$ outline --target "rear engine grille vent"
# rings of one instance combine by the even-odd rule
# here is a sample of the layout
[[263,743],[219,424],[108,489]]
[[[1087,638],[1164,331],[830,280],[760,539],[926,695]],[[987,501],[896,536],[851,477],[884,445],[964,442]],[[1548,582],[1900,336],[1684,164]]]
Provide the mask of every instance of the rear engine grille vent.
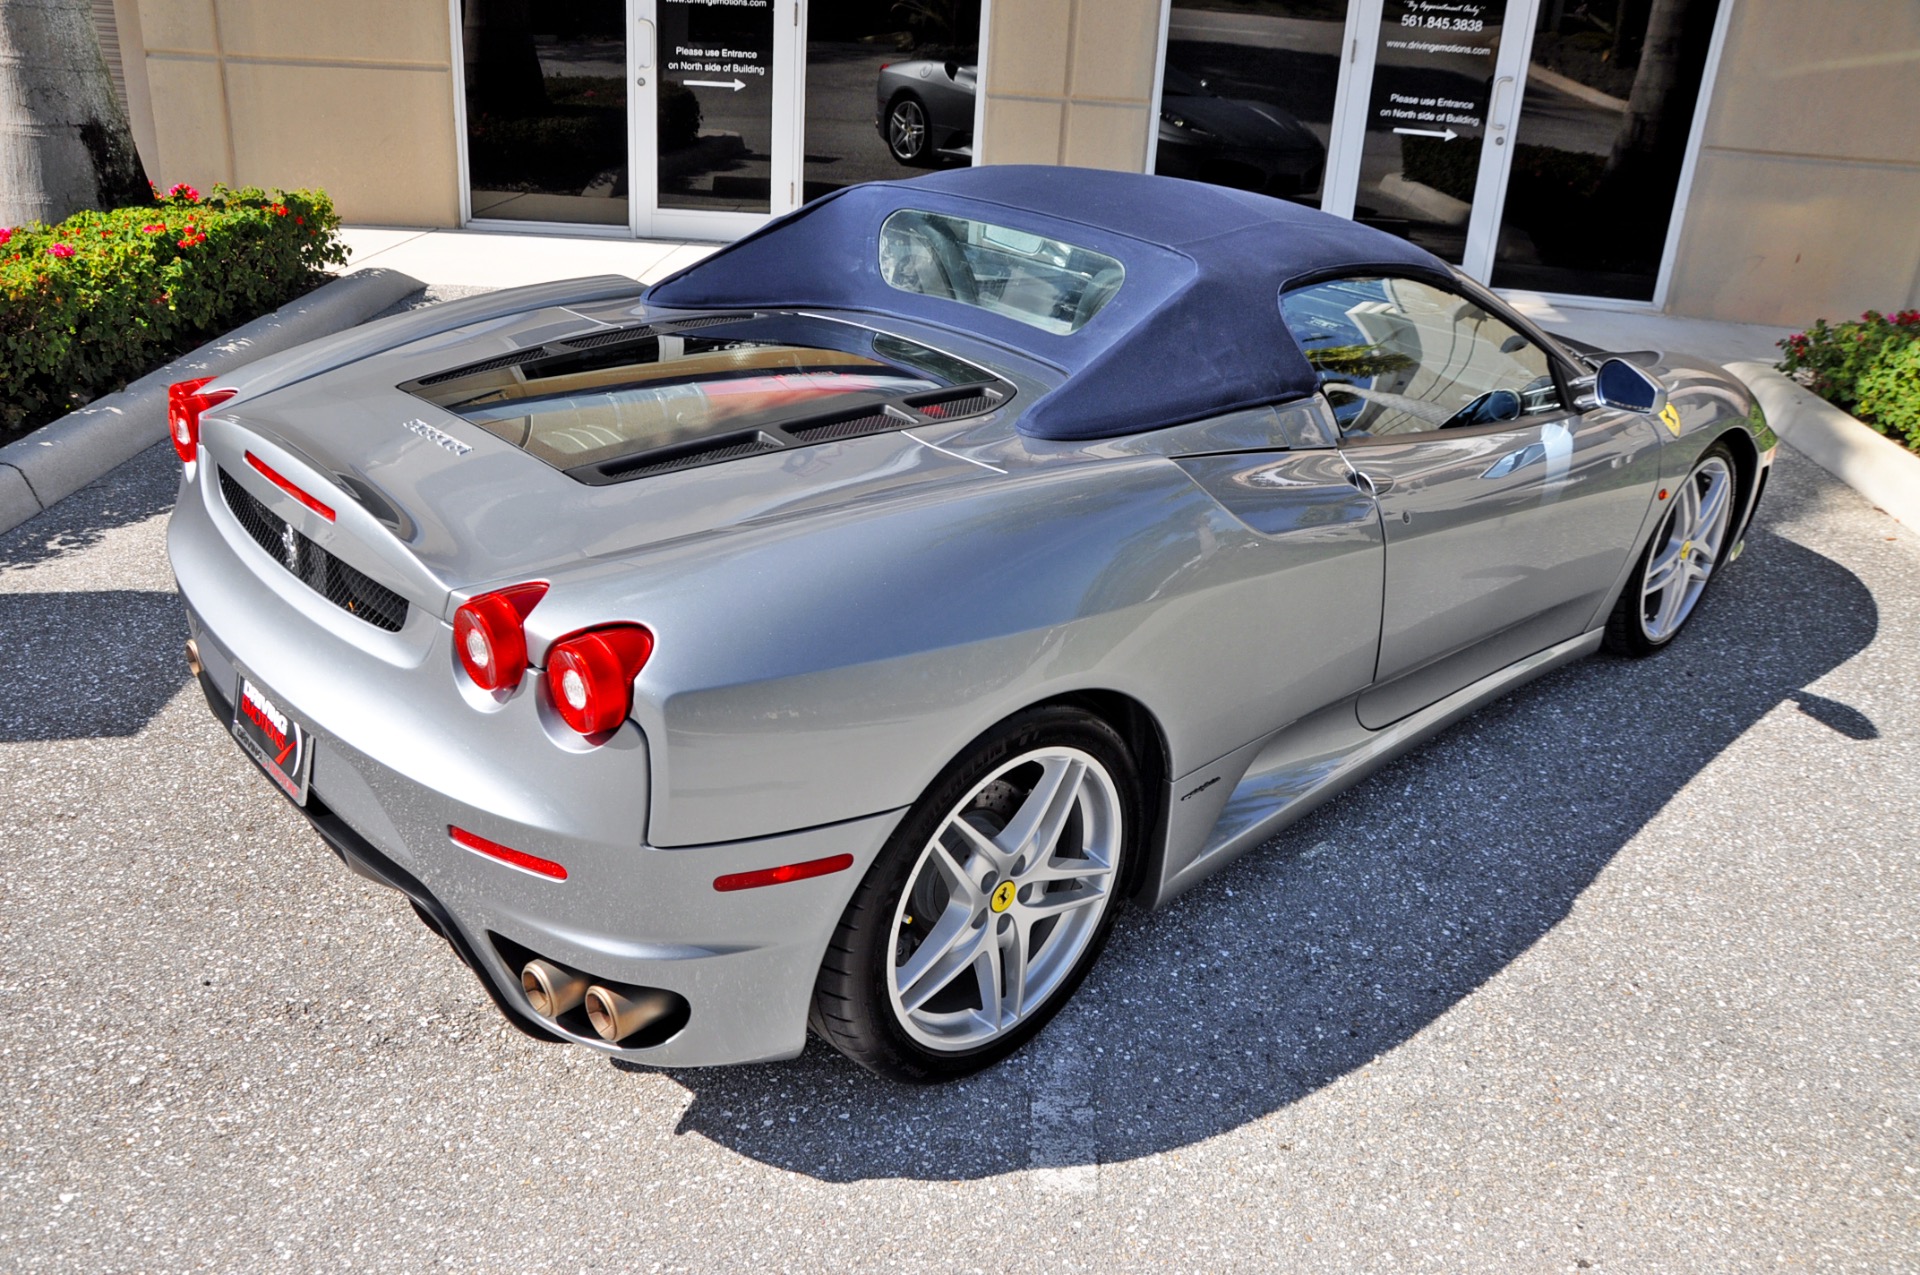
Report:
[[913,423],[905,417],[878,411],[832,421],[818,422],[788,427],[784,432],[796,441],[807,444],[819,443],[902,429]]
[[735,323],[758,317],[756,314],[730,314],[677,320],[659,325],[658,330],[665,332],[677,332],[723,324]]
[[637,327],[610,330],[563,342],[565,348],[571,350],[583,350],[597,348],[608,345],[637,341],[655,334],[656,330],[651,324]]
[[544,346],[520,351],[421,378],[412,384],[419,386],[429,386],[489,371],[512,367],[539,359],[545,356]]
[[655,450],[630,459],[608,462],[582,470],[568,471],[590,482],[607,482],[632,479],[731,460],[782,449],[781,443],[761,432],[755,431],[747,435],[737,433],[676,448]]
[[398,632],[404,622],[408,608],[404,598],[345,563],[290,526],[222,469],[219,473],[220,486],[226,504],[243,529],[269,555],[336,606],[381,629]]

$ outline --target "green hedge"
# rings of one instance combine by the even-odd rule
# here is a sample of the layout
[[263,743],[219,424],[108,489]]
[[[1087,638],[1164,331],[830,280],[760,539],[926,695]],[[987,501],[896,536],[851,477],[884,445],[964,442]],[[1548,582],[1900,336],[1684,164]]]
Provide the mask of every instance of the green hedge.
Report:
[[1869,310],[1860,319],[1832,325],[1818,319],[1806,332],[1791,336],[1778,343],[1785,354],[1778,368],[1859,420],[1920,453],[1920,311],[1908,310],[1889,315]]
[[52,227],[37,223],[0,230],[0,439],[37,427],[119,387],[221,333],[285,303],[321,282],[323,267],[344,263],[347,251],[337,238],[338,217],[325,193],[216,188],[204,198],[189,187],[178,185],[151,205],[77,214]]

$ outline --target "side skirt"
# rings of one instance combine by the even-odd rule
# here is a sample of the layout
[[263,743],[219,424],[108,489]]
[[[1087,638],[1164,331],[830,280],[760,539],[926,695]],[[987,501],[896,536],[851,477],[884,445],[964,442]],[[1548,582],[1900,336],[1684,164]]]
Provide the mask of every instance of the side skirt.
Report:
[[[1196,854],[1182,855],[1178,844],[1170,844],[1160,883],[1141,900],[1157,909],[1402,754],[1523,683],[1598,651],[1605,629],[1598,628],[1524,658],[1383,729],[1371,731],[1360,725],[1352,698],[1291,725],[1262,743],[1251,745],[1173,783],[1176,799],[1223,780],[1234,783]],[[1180,838],[1177,812],[1169,830],[1170,842]]]

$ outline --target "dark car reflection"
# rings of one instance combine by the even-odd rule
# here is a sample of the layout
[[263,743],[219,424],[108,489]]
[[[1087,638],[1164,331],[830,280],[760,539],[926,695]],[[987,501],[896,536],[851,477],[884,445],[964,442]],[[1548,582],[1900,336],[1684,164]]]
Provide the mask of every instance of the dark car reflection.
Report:
[[[1325,146],[1312,131],[1280,107],[1270,103],[1221,97],[1210,90],[1207,82],[1170,65],[1165,69],[1159,126],[1157,173],[1286,197],[1308,194],[1318,189],[1326,157]],[[971,160],[977,77],[977,66],[921,59],[882,66],[876,88],[876,126],[896,161],[908,166],[926,166],[945,160]]]
[[1207,82],[1168,64],[1163,82],[1156,173],[1286,197],[1311,193],[1319,187],[1326,156],[1325,146],[1313,132],[1282,108],[1266,102],[1225,98],[1211,92]]

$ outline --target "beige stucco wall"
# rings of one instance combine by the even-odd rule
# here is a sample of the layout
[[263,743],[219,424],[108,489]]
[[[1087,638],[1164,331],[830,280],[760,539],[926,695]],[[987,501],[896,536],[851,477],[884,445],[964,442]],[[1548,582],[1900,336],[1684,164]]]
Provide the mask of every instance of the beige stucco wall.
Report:
[[436,0],[137,0],[152,124],[152,153],[144,155],[155,181],[323,188],[332,196],[345,220],[360,223],[452,226],[459,221],[459,195],[449,6]]
[[1669,310],[1688,315],[1800,327],[1815,317],[1848,318],[1867,308],[1891,309],[1920,304],[1920,129],[1913,95],[1920,82],[1920,2],[1900,0],[1730,0],[1734,5],[1668,299]]
[[987,17],[986,103],[980,150],[980,162],[1061,164],[1142,171],[1153,120],[1152,99],[1162,17],[1161,0],[992,0]]

